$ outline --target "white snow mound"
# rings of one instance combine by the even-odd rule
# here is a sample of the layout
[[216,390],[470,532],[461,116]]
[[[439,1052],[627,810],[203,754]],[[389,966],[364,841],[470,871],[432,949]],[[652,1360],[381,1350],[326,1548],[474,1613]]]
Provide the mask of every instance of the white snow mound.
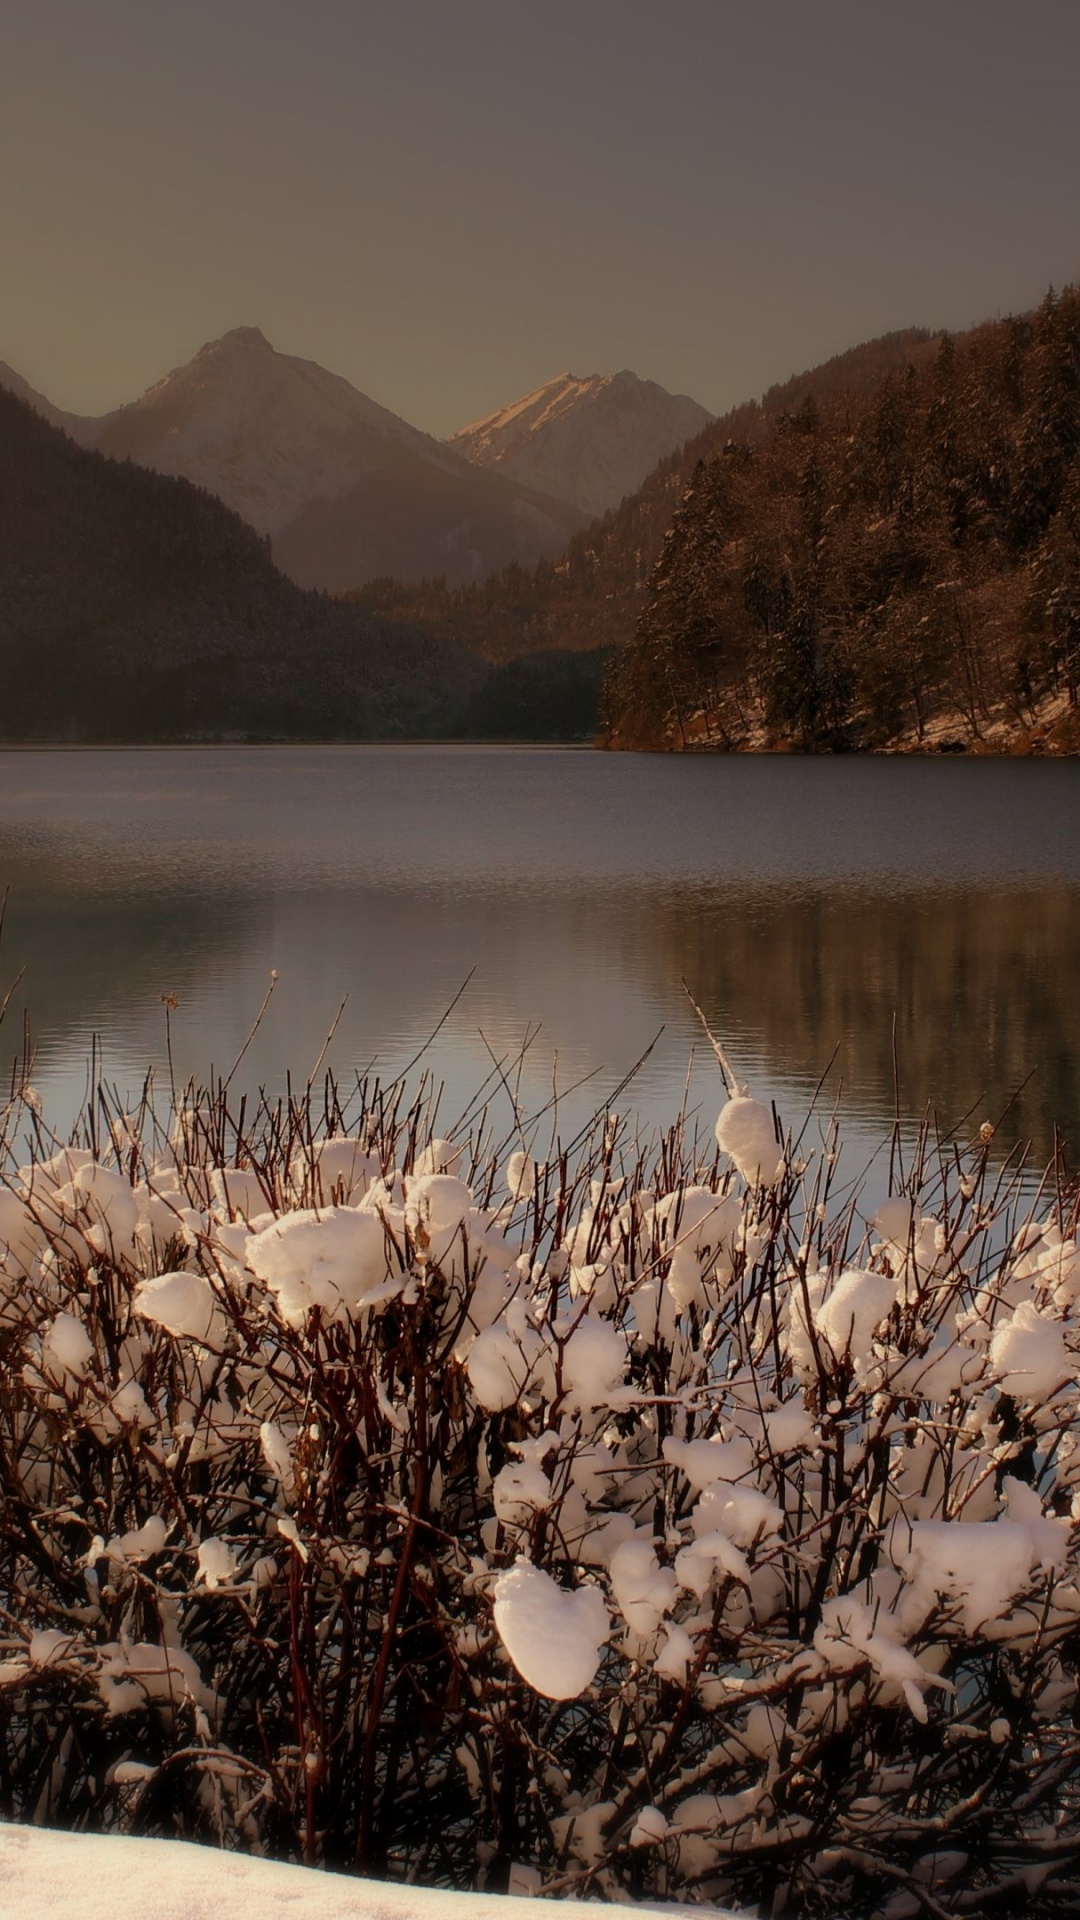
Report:
[[[74,1834],[0,1824],[0,1882],[4,1920],[209,1920],[212,1915],[227,1914],[230,1920],[482,1920],[490,1908],[492,1920],[536,1920],[536,1901],[518,1897],[420,1889],[280,1864],[174,1840]],[[596,1920],[596,1904],[560,1899],[557,1911],[569,1920]],[[604,1904],[604,1916],[628,1916],[634,1908]]]

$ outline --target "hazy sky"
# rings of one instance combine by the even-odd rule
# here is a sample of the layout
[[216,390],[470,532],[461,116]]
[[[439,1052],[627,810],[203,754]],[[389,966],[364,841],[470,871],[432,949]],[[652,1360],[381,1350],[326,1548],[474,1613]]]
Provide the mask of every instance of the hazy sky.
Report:
[[1049,285],[1080,276],[1080,0],[488,0],[7,0],[0,8],[0,354],[58,404],[95,413],[130,398],[209,339],[237,324],[258,324],[277,347],[319,360],[422,427],[443,434],[560,372],[632,368],[717,410],[864,338],[908,323],[955,327],[1035,303]]

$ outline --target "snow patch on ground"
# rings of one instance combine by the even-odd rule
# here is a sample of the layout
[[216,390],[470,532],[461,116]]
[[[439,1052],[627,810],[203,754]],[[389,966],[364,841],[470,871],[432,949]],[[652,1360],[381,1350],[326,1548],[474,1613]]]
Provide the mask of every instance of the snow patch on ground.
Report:
[[[231,1920],[370,1920],[482,1920],[487,1908],[501,1920],[535,1920],[536,1904],[518,1897],[432,1891],[351,1878],[314,1869],[282,1865],[176,1841],[49,1832],[22,1826],[0,1826],[0,1883],[4,1920],[216,1920],[224,1913]],[[594,1914],[596,1909],[578,1901],[559,1902],[559,1912],[568,1916]],[[605,1905],[604,1913],[615,1916],[632,1911],[627,1907]]]

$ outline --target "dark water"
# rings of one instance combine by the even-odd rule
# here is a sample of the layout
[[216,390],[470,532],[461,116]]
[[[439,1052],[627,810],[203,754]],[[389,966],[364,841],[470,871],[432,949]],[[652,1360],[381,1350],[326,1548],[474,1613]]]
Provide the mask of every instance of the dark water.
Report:
[[110,1079],[129,1089],[164,1058],[163,992],[177,997],[173,1041],[180,1074],[230,1067],[276,968],[275,997],[238,1076],[249,1085],[307,1078],[343,999],[347,1001],[329,1056],[342,1078],[373,1064],[393,1076],[418,1052],[468,975],[473,976],[425,1058],[444,1090],[442,1120],[452,1122],[498,1059],[508,1072],[526,1034],[538,1028],[520,1071],[521,1103],[535,1111],[561,1089],[557,1126],[566,1137],[655,1039],[656,1045],[625,1097],[647,1127],[669,1120],[682,1102],[692,1052],[690,1103],[710,1125],[721,1093],[682,986],[684,977],[751,1084],[795,1118],[831,1059],[828,1088],[860,1144],[876,1139],[893,1114],[895,1058],[902,1113],[910,1121],[932,1106],[946,1126],[1005,1117],[999,1137],[1051,1150],[1055,1125],[1080,1143],[1080,764],[1039,762],[665,758],[553,750],[380,747],[0,753],[0,871],[10,899],[0,959],[5,988],[22,968],[0,1036],[8,1060],[21,1049],[24,1013],[38,1053],[32,1074],[56,1125],[76,1110],[94,1035]]

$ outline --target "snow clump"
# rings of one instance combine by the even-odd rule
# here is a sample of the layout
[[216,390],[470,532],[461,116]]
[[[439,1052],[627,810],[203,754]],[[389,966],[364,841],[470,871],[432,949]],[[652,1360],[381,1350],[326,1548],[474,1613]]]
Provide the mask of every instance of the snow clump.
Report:
[[517,1671],[536,1692],[551,1700],[577,1699],[591,1684],[599,1668],[601,1648],[609,1630],[609,1615],[598,1588],[586,1585],[570,1593],[558,1585],[546,1571],[521,1560],[496,1580],[494,1614],[496,1628]]
[[768,1107],[744,1094],[731,1097],[721,1111],[716,1123],[716,1138],[719,1147],[732,1161],[740,1174],[750,1184],[771,1185],[780,1178],[784,1167],[784,1156],[778,1147],[772,1113]]
[[318,1306],[330,1319],[355,1315],[389,1278],[385,1226],[376,1212],[342,1205],[321,1209],[305,1209],[283,1214],[246,1240],[245,1258],[248,1268],[269,1287],[283,1321],[294,1329],[303,1325],[309,1313]]

